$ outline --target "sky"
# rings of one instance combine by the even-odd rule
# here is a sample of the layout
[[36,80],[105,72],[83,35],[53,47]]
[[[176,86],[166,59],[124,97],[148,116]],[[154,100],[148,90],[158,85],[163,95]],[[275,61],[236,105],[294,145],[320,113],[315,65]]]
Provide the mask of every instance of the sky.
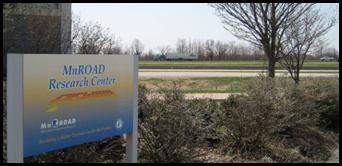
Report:
[[[73,3],[72,8],[73,14],[80,16],[82,20],[87,21],[98,22],[103,26],[109,28],[111,32],[120,38],[124,47],[129,46],[134,39],[139,39],[144,44],[146,53],[150,48],[157,53],[159,51],[159,47],[168,45],[174,48],[178,38],[194,39],[205,40],[209,39],[225,41],[225,42],[234,41],[238,44],[247,44],[247,42],[240,40],[224,29],[219,17],[215,15],[215,10],[206,3],[183,3],[179,4],[175,3],[147,3],[143,4],[135,3],[130,3],[124,4],[114,3],[110,4],[102,3],[97,4],[95,3]],[[329,46],[339,50],[339,22],[324,36],[328,41]],[[336,14],[333,9],[336,9],[336,4],[318,4],[318,7],[324,12],[328,14]]]

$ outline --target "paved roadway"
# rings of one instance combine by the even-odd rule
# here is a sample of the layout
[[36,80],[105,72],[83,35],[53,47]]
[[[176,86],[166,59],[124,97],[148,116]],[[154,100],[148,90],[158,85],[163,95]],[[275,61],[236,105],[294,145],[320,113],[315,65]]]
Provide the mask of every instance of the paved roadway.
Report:
[[[238,95],[242,93],[185,93],[184,95],[185,99],[189,100],[194,99],[208,99],[219,100],[223,100],[233,95]],[[147,98],[152,99],[150,98],[159,97],[157,98],[163,99],[163,96],[157,93],[152,93],[148,95],[147,94]]]
[[[191,77],[255,77],[262,73],[266,74],[266,72],[261,70],[203,70],[199,69],[195,70],[173,69],[139,69],[139,77],[142,78],[164,78]],[[305,77],[339,77],[339,70],[302,70],[300,76]],[[276,72],[276,76],[291,76],[284,70],[277,70]]]
[[185,99],[208,99],[219,100],[223,100],[227,98],[232,95],[238,95],[242,93],[188,93],[186,94],[185,95]]

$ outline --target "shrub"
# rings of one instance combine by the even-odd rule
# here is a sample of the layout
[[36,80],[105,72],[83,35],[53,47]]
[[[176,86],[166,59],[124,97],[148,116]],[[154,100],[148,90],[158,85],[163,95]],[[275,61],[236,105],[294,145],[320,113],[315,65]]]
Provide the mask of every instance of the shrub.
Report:
[[321,114],[320,115],[320,125],[322,128],[332,130],[338,133],[339,133],[339,98],[338,96],[334,98],[326,98],[320,101],[318,105],[319,105],[318,108],[319,109],[323,110]]
[[[198,148],[202,146],[204,142],[203,136],[202,121],[197,114],[198,107],[196,107],[185,100],[183,95],[174,83],[173,87],[166,89],[160,89],[159,93],[149,97],[141,97],[147,100],[141,101],[140,102],[139,108],[143,115],[139,120],[139,144],[140,150],[139,154],[142,161],[149,162],[193,162],[197,157],[201,155],[200,151]],[[152,94],[144,93],[148,96]]]
[[7,160],[7,100],[6,96],[7,92],[6,83],[8,82],[4,81],[3,82],[3,162],[6,162]]
[[[223,104],[223,112],[221,122],[224,127],[224,144],[223,148],[227,152],[240,154],[251,159],[259,159],[267,155],[273,157],[277,160],[286,162],[290,161],[294,162],[307,161],[311,158],[314,159],[319,155],[326,153],[327,147],[323,147],[331,142],[328,138],[324,137],[315,126],[319,123],[320,112],[317,108],[317,104],[308,98],[299,87],[293,85],[288,79],[284,78],[275,79],[259,76],[258,78],[249,82],[245,88],[247,94],[228,98]],[[290,150],[295,148],[299,148],[298,152],[303,156],[292,156],[299,153],[291,153],[290,158],[279,157],[279,154],[287,154],[286,148]],[[273,154],[275,147],[280,147],[275,142],[282,142],[286,150],[277,155]],[[315,156],[307,153],[315,148],[321,148],[320,152],[315,152]],[[321,142],[321,144],[316,144],[316,142]],[[309,144],[303,142],[312,142]]]
[[202,128],[203,131],[202,131],[205,142],[208,147],[214,147],[219,146],[220,142],[224,141],[223,140],[223,136],[222,127],[218,122],[217,119],[221,117],[222,110],[222,106],[221,106],[219,101],[214,100],[210,99],[191,99],[193,100],[188,100],[190,107],[193,108],[196,113],[197,118],[201,119],[202,121],[201,126],[197,126],[201,128]]
[[302,94],[304,94],[307,99],[313,101],[316,105],[316,109],[320,111],[319,126],[323,129],[331,130],[339,133],[339,82],[338,78],[321,78],[319,79],[307,79],[301,84],[301,88]]
[[119,136],[115,137],[107,138],[106,139],[88,143],[71,147],[41,154],[36,156],[25,158],[25,162],[32,163],[68,163],[70,162],[75,163],[80,163],[111,162],[118,162],[122,161],[125,150],[123,146],[123,138]]

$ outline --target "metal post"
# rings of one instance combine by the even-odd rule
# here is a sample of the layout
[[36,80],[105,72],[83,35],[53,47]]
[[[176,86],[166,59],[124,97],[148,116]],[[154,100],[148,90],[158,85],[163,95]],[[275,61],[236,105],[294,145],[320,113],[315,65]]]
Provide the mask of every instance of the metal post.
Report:
[[23,163],[23,104],[23,54],[8,54],[7,59],[7,163]]
[[134,55],[133,54],[134,64],[134,73],[133,71],[134,79],[134,89],[133,106],[133,129],[132,133],[128,133],[127,136],[126,155],[127,153],[127,162],[131,163],[135,163],[137,162],[138,152],[137,148],[138,134],[137,128],[138,118],[138,56]]

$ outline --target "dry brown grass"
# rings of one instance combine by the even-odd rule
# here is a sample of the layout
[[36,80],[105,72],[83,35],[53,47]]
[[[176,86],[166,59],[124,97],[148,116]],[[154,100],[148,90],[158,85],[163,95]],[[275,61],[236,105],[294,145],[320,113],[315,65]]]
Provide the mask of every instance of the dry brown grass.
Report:
[[189,93],[204,92],[202,93],[225,92],[227,93],[232,92],[239,92],[243,90],[241,84],[242,84],[249,80],[251,80],[254,78],[242,78],[234,77],[232,78],[148,78],[144,78],[139,80],[139,84],[143,85],[147,88],[152,91],[156,91],[161,88],[166,88],[170,87],[175,83],[179,85],[179,90]]

